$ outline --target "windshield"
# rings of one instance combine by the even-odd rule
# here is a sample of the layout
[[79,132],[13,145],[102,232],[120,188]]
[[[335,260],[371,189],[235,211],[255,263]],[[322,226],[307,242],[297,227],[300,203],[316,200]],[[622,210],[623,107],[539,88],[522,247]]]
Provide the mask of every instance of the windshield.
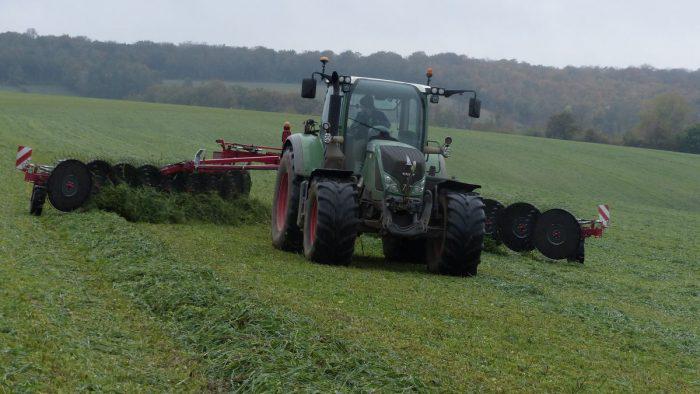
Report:
[[395,82],[368,80],[359,80],[349,94],[349,102],[345,141],[345,151],[347,168],[359,172],[368,141],[377,138],[399,141],[413,146],[420,150],[424,139],[424,130],[423,97],[414,86]]

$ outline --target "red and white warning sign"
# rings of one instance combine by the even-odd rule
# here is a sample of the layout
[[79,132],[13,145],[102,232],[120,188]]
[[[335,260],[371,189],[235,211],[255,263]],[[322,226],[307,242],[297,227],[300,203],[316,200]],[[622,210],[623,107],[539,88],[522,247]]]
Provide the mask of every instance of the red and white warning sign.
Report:
[[600,204],[602,205],[598,205],[599,220],[603,225],[605,227],[609,227],[610,223],[610,213],[609,206],[604,204]]
[[20,170],[24,170],[31,160],[32,148],[23,146],[18,146],[18,149],[16,157],[16,169]]

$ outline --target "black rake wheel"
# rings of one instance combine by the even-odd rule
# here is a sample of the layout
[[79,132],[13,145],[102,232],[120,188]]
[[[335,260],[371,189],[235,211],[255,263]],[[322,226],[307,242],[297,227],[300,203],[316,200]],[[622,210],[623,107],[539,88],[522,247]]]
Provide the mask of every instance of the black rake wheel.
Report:
[[537,208],[530,204],[521,202],[512,204],[501,211],[497,221],[499,234],[503,243],[510,249],[517,252],[530,251],[534,249],[533,236],[534,231],[540,212]]
[[115,185],[120,184],[126,184],[132,187],[137,187],[141,185],[140,180],[139,173],[137,169],[132,165],[127,163],[120,163],[112,166],[111,176],[111,180]]
[[581,240],[581,228],[576,218],[570,213],[562,209],[551,209],[541,214],[537,222],[534,232],[534,243],[536,247],[544,256],[555,260],[569,258],[574,258],[577,254]]
[[504,205],[498,201],[493,199],[483,199],[484,205],[484,209],[486,217],[485,222],[485,230],[484,234],[492,239],[500,244],[500,237],[497,224],[499,213],[504,209]]
[[160,188],[162,185],[162,177],[159,168],[152,165],[143,165],[137,168],[138,177],[140,185],[156,188]]
[[99,192],[100,189],[105,186],[111,184],[110,176],[112,167],[109,163],[103,160],[94,160],[87,163],[87,169],[91,172],[93,181],[93,192]]
[[53,170],[47,182],[47,190],[50,203],[57,209],[64,212],[70,212],[82,206],[87,201],[91,194],[92,188],[92,175],[85,164],[77,160],[70,159],[60,162]]

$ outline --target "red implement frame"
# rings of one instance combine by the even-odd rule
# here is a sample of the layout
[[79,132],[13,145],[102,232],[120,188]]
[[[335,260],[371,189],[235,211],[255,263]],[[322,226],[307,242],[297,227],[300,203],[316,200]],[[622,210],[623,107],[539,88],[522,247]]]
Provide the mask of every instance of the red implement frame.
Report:
[[215,141],[222,147],[222,151],[214,152],[212,159],[204,159],[204,150],[199,150],[195,156],[194,160],[182,162],[164,166],[160,170],[161,174],[166,175],[172,175],[178,173],[220,173],[230,171],[255,170],[278,170],[282,148],[244,144],[229,142],[220,139]]
[[578,219],[579,223],[581,227],[581,237],[584,238],[593,237],[598,238],[602,237],[603,233],[606,228],[600,220],[586,220]]

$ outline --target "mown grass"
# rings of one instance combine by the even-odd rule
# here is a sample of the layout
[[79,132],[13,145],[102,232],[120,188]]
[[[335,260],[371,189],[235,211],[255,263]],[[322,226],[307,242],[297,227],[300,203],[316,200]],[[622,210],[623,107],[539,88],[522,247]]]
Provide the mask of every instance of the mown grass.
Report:
[[261,223],[266,220],[270,214],[269,206],[261,203],[257,200],[244,197],[227,200],[223,199],[216,193],[189,194],[185,193],[165,193],[149,187],[133,188],[122,185],[104,187],[90,201],[84,209],[97,208],[106,211],[116,213],[128,220],[134,222],[165,223],[209,223],[233,225]]
[[[218,326],[222,313],[235,317],[240,299],[263,319],[281,320],[284,335],[299,336],[297,365],[285,357],[246,368],[246,379],[234,383],[263,382],[266,388],[281,390],[286,376],[296,376],[308,388],[336,389],[315,369],[298,375],[288,369],[317,359],[306,343],[323,336],[352,350],[337,355],[351,367],[368,348],[366,362],[372,372],[356,375],[361,383],[371,374],[387,377],[388,384],[411,385],[431,391],[503,390],[550,391],[697,391],[700,385],[698,298],[700,291],[700,157],[686,154],[435,128],[431,138],[440,140],[450,133],[454,139],[452,157],[447,160],[449,171],[459,178],[483,185],[482,194],[508,202],[531,201],[541,208],[565,207],[579,216],[594,217],[596,203],[611,204],[613,225],[602,239],[588,240],[586,265],[549,261],[534,253],[519,255],[502,249],[484,256],[478,277],[466,279],[429,275],[422,266],[383,262],[379,241],[363,236],[351,267],[326,267],[306,262],[301,256],[277,251],[270,246],[268,220],[234,226],[202,223],[170,224],[129,223],[111,214],[95,211],[64,216],[49,208],[39,220],[25,214],[29,189],[8,166],[2,167],[3,231],[0,247],[11,263],[2,263],[3,275],[14,279],[0,305],[4,317],[19,310],[0,333],[0,356],[10,361],[19,348],[32,355],[31,367],[0,381],[10,387],[77,388],[86,382],[96,382],[106,389],[116,387],[114,375],[140,388],[168,390],[185,373],[187,388],[228,387],[223,373],[232,365],[203,353],[198,328],[170,298],[190,306],[192,294],[216,294],[196,316],[201,327]],[[215,148],[214,138],[278,145],[282,121],[288,120],[298,129],[302,116],[8,93],[0,93],[0,150],[10,161],[18,143],[34,146],[38,162],[67,151],[114,157],[127,156],[147,161],[187,159],[200,147]],[[74,330],[70,317],[50,324],[27,317],[26,313],[58,315],[62,305],[50,296],[58,285],[69,297],[83,295],[97,304],[76,306],[84,314],[94,313],[108,303],[124,312],[101,323],[130,328],[143,315],[154,330],[134,329],[132,337],[148,343],[166,342],[162,351],[146,346],[138,349],[116,340],[107,346],[112,352],[132,352],[149,363],[126,365],[120,357],[111,358],[113,374],[103,372],[109,363],[91,346],[65,367],[76,373],[55,372],[54,352],[32,343],[32,338],[66,332],[54,342],[64,349],[90,340],[88,329]],[[266,206],[270,203],[274,173],[254,172],[252,195]],[[168,365],[170,351],[184,355],[182,374],[158,366]],[[273,360],[267,352],[245,344],[264,360]],[[241,350],[232,343],[217,348],[235,354]],[[57,385],[46,381],[55,373],[66,375]],[[161,296],[166,307],[151,308],[150,303]],[[32,247],[38,239],[52,239],[42,248]],[[317,357],[336,354],[330,344]],[[193,278],[182,293],[175,284]],[[49,301],[36,304],[28,293]],[[30,259],[18,258],[24,250],[31,250]],[[89,291],[73,285],[89,282]],[[270,331],[254,329],[266,339]],[[343,392],[362,388],[342,386]]]

